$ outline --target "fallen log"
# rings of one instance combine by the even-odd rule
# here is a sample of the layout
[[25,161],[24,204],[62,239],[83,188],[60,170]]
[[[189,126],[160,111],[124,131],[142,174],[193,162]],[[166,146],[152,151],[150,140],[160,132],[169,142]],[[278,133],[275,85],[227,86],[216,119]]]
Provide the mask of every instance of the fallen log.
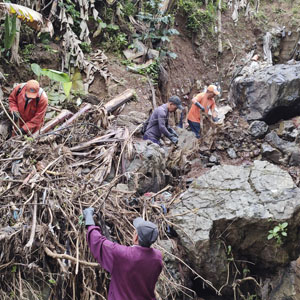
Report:
[[96,144],[104,142],[115,142],[121,140],[119,139],[109,139],[107,138],[116,134],[116,132],[113,132],[103,136],[97,137],[91,140],[80,144],[69,149],[72,151],[77,151],[82,150],[88,148],[93,145]]
[[40,131],[33,134],[34,137],[36,137],[40,134],[43,134],[48,132],[52,129],[57,125],[61,123],[67,119],[69,119],[72,115],[73,117],[73,113],[68,110],[62,110],[60,114],[53,119],[48,122],[42,127]]
[[114,98],[104,105],[104,106],[107,111],[107,112],[111,112],[115,110],[128,101],[135,96],[135,91],[132,89],[127,89],[122,93]]
[[89,104],[87,104],[81,109],[76,113],[69,119],[58,128],[57,127],[57,131],[58,131],[66,127],[72,123],[87,112],[92,108],[92,105],[88,103]]

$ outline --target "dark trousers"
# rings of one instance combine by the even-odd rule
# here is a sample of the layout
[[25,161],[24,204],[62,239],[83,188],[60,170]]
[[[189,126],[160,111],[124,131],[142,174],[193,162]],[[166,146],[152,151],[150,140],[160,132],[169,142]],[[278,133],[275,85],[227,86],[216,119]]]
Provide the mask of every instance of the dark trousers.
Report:
[[149,140],[153,142],[154,143],[159,144],[157,145],[161,146],[161,143],[157,140],[153,138],[149,137],[145,134],[143,137],[143,140]]
[[191,122],[193,121],[188,120],[188,123],[191,129],[195,134],[197,139],[200,139],[201,138],[200,133],[200,123],[196,122]]

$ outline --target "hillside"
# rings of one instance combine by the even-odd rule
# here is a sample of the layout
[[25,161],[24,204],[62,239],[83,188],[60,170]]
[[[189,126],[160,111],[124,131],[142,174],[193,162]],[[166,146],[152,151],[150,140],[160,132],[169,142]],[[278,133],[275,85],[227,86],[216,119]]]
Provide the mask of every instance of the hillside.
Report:
[[[263,299],[278,300],[299,298],[298,267],[299,254],[300,146],[299,47],[300,1],[199,1],[195,0],[133,1],[89,1],[64,0],[31,3],[32,11],[2,3],[0,73],[1,77],[0,150],[0,299],[107,299],[110,275],[96,263],[88,248],[82,210],[90,206],[95,208],[97,221],[107,238],[120,244],[131,245],[133,233],[132,220],[139,215],[157,224],[159,229],[159,240],[154,246],[164,253],[164,268],[156,288],[156,299],[254,300]],[[177,128],[179,114],[170,114],[170,122],[180,136],[177,146],[164,139],[162,147],[142,140],[141,127],[151,112],[174,95],[181,97],[185,114],[191,106],[192,97],[214,83],[221,93],[216,102],[221,120],[217,125],[204,118],[202,139],[196,140],[189,128]],[[38,80],[50,99],[44,124],[40,133],[7,137],[7,131],[11,123],[7,99],[14,85],[31,79]],[[26,7],[26,1],[13,1]]]

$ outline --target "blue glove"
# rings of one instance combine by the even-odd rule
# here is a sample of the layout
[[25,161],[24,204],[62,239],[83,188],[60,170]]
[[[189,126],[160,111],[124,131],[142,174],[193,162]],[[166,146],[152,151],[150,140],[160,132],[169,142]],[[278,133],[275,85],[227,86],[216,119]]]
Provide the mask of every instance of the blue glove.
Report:
[[178,134],[177,133],[173,128],[169,127],[168,130],[170,133],[178,138]]
[[172,140],[170,141],[176,145],[178,142],[178,138],[176,136],[172,135],[171,135],[169,139]]
[[221,119],[217,117],[212,117],[213,122],[217,122]]
[[13,111],[12,113],[13,117],[13,119],[16,123],[20,117],[20,113],[17,111]]
[[199,102],[198,102],[196,102],[195,105],[200,108],[204,113],[205,109]]
[[93,217],[94,212],[94,208],[90,207],[83,210],[83,216],[85,220],[85,225],[87,226],[91,225],[95,225],[95,223]]

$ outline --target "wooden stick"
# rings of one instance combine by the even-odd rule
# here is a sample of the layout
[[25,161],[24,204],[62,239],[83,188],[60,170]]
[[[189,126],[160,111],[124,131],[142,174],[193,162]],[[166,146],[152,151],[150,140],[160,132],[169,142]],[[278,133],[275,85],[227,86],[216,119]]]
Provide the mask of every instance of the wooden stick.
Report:
[[108,102],[104,106],[107,111],[107,112],[111,112],[115,110],[122,105],[135,96],[135,91],[132,89],[127,89],[122,93]]
[[19,132],[22,137],[22,133],[18,125],[16,124],[7,111],[2,101],[1,96],[0,98],[0,103],[5,113],[9,119],[15,127]]
[[94,144],[100,143],[101,142],[107,138],[116,134],[116,132],[112,132],[112,133],[107,134],[103,136],[97,137],[91,140],[78,145],[71,148],[69,149],[72,151],[76,151],[84,149],[89,147]]
[[[45,253],[53,258],[58,259],[66,259],[76,263],[77,259],[69,255],[65,254],[59,254],[51,251],[48,247],[44,246]],[[79,263],[83,265],[85,265],[91,267],[98,267],[99,265],[98,263],[94,263],[81,260],[78,260]]]
[[58,131],[66,127],[72,123],[87,112],[92,108],[92,105],[89,103],[87,104],[75,114],[69,119],[58,128],[57,131]]
[[[25,247],[30,249],[31,248],[34,241],[35,234],[36,228],[37,212],[37,204],[34,205],[33,213],[33,217],[31,231],[30,238],[28,242],[25,246]],[[37,202],[37,194],[33,195],[35,196],[35,202]]]

